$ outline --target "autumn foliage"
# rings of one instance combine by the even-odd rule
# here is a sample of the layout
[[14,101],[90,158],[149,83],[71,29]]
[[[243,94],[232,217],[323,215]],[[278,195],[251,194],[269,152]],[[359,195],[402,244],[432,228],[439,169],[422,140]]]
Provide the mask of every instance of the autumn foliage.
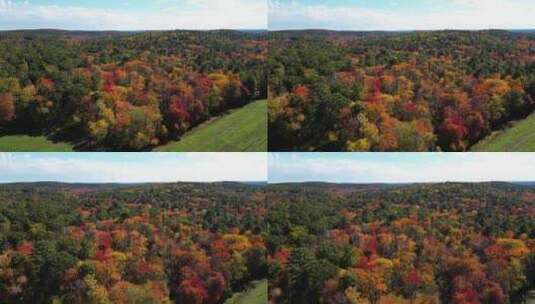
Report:
[[269,73],[269,149],[276,151],[465,151],[493,131],[503,128],[509,121],[522,119],[533,112],[535,104],[535,38],[533,34],[502,31],[448,31],[401,33],[303,31],[286,31],[271,33],[268,59]]
[[131,186],[38,184],[0,186],[0,303],[174,303],[215,304],[222,303],[234,293],[243,291],[251,281],[265,279],[267,275],[266,253],[265,244],[261,233],[264,229],[261,219],[266,211],[263,207],[264,192],[261,187],[230,183],[226,184],[180,184]]
[[271,231],[267,238],[270,273],[270,299],[272,303],[451,303],[457,304],[478,303],[522,303],[528,292],[535,287],[535,278],[532,273],[535,269],[535,208],[533,198],[534,188],[503,183],[469,184],[448,183],[406,186],[301,184],[271,186],[268,197],[271,202],[267,220]]
[[253,100],[266,98],[267,90],[264,64],[267,54],[265,36],[261,33],[246,33],[230,31],[196,32],[185,31],[105,34],[94,33],[88,37],[76,32],[36,31],[6,32],[0,36],[0,132],[41,134],[54,138],[73,142],[78,150],[141,150],[179,139],[184,133],[200,123],[231,109],[243,106]]

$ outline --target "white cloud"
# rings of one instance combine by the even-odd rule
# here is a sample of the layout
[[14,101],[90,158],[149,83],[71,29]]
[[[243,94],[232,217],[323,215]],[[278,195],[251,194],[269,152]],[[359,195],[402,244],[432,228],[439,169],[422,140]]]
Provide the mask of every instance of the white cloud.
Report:
[[186,181],[263,181],[267,180],[267,155],[263,153],[194,153],[190,154],[174,153],[122,153],[111,155],[89,153],[85,154],[59,153],[0,153],[0,182],[27,181],[97,182],[163,182]]
[[[535,3],[531,0],[467,0],[429,1],[432,8],[428,9],[411,10],[400,5],[382,9],[375,9],[365,8],[353,5],[336,6],[324,5],[305,5],[294,1],[290,2],[274,0],[269,0],[269,12],[268,25],[270,30],[318,28],[341,30],[427,30],[450,29],[487,29],[491,28],[510,29],[516,29],[535,28]],[[453,8],[449,4],[453,4]]]
[[28,2],[16,3],[10,0],[0,0],[0,29],[43,28],[57,28],[75,30],[159,30],[182,29],[267,29],[267,2],[258,0],[214,0],[210,1],[202,0],[188,0],[186,4],[179,5],[176,1],[167,1],[159,0],[158,2],[163,5],[161,11],[151,11],[143,12],[120,9],[89,8],[75,5],[66,6],[33,4]]
[[0,153],[0,182],[27,181],[102,182],[163,182],[186,181],[261,181],[282,182],[318,181],[367,183],[372,182],[394,182],[493,181],[535,181],[535,155],[531,153],[270,153],[268,158],[268,153]]
[[392,154],[376,153],[359,153],[355,154],[321,154],[305,157],[301,154],[291,155],[281,154],[269,157],[269,182],[278,182],[322,181],[337,182],[354,182],[363,183],[376,182],[380,183],[405,182],[429,182],[462,181],[474,182],[485,181],[535,181],[535,155],[530,153],[396,153]]

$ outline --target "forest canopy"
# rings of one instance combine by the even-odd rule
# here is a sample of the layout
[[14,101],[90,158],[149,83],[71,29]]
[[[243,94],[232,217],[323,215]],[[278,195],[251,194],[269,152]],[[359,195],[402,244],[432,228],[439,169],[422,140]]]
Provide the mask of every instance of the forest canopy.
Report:
[[283,31],[270,33],[268,62],[270,99],[269,108],[269,151],[465,151],[493,131],[501,129],[511,121],[522,119],[533,112],[535,103],[535,34],[529,31],[495,31],[340,32],[318,31]]
[[453,304],[482,303],[523,303],[528,292],[535,288],[535,190],[532,185],[501,183],[463,183],[388,185],[357,185],[307,183],[271,185],[268,195],[269,207],[267,220],[270,233],[266,240],[269,256],[269,269],[270,299],[272,303],[312,304],[317,303],[339,304],[382,303],[449,303]]
[[534,184],[490,183],[389,184],[329,184],[315,183],[267,185],[260,183],[80,184],[34,183],[0,185],[0,303],[172,303],[221,304],[244,291],[254,281],[269,279],[269,303],[285,304],[440,303],[464,304],[469,303],[520,303],[535,286],[535,188]]
[[224,302],[235,293],[243,291],[251,281],[265,279],[267,275],[266,249],[264,242],[265,192],[262,184],[220,183],[205,184],[201,183],[145,184],[138,185],[118,184],[76,184],[35,183],[0,185],[0,303],[160,303],[216,304]]
[[267,98],[267,77],[265,63],[267,55],[267,42],[264,32],[217,31],[102,32],[72,32],[48,30],[0,32],[0,135],[13,134],[35,134],[73,142],[78,150],[141,150],[178,139],[191,128],[230,109],[240,107],[254,100]]

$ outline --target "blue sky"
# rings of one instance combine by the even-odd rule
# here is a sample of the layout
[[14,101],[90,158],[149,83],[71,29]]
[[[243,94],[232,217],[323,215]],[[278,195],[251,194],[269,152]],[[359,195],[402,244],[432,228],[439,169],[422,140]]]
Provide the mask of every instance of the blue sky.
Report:
[[267,25],[267,0],[110,0],[106,1],[102,0],[0,0],[0,29],[19,29],[56,28],[74,30],[155,30],[178,29],[265,29]]
[[267,153],[261,153],[0,153],[0,183],[11,182],[55,181],[68,182],[88,182],[92,183],[101,182],[164,182],[187,181],[265,181],[267,177]]
[[535,154],[531,153],[271,153],[268,160],[268,178],[270,183],[314,181],[321,181],[343,183],[379,183],[465,181],[469,182],[492,181],[535,181]]
[[268,24],[270,30],[293,29],[304,29],[317,28],[339,30],[427,30],[450,29],[486,29],[490,28],[511,29],[518,29],[535,28],[535,2],[531,0],[269,0],[269,15]]

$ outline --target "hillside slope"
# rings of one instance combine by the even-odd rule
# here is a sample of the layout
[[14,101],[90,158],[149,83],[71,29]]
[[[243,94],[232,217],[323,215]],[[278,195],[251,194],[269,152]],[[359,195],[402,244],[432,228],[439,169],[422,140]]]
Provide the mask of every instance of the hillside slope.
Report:
[[267,100],[260,100],[252,103],[227,115],[215,119],[201,125],[185,135],[182,140],[157,148],[156,151],[165,152],[217,152],[221,151],[230,152],[261,152],[267,150]]
[[521,121],[517,122],[514,126],[503,131],[496,132],[480,142],[472,148],[472,151],[477,152],[531,152],[535,151],[535,115],[531,115],[531,116]]

